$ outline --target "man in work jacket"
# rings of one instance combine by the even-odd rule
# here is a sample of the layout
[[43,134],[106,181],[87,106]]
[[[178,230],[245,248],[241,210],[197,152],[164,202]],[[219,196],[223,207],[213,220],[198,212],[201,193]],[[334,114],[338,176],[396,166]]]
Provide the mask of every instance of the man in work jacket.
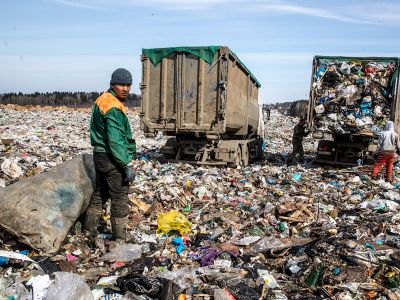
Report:
[[127,116],[127,108],[124,104],[125,99],[130,90],[132,82],[132,75],[127,69],[119,68],[112,73],[110,84],[110,89],[99,96],[93,105],[90,126],[90,134],[91,144],[94,148],[93,156],[96,173],[96,177],[95,188],[88,208],[86,214],[84,224],[84,230],[88,233],[94,235],[97,233],[97,227],[99,220],[102,215],[102,204],[106,202],[109,197],[111,200],[111,223],[114,238],[119,241],[127,241],[126,228],[129,210],[128,205],[128,196],[129,182],[134,181],[135,174],[129,165],[136,155],[136,146]]

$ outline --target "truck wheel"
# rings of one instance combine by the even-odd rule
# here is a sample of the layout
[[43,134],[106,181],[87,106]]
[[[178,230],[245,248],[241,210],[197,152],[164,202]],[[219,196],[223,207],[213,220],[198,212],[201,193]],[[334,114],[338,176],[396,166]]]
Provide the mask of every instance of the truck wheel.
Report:
[[165,158],[170,159],[174,159],[176,156],[178,150],[176,138],[169,138],[166,142],[165,146],[163,147],[162,147],[161,151]]

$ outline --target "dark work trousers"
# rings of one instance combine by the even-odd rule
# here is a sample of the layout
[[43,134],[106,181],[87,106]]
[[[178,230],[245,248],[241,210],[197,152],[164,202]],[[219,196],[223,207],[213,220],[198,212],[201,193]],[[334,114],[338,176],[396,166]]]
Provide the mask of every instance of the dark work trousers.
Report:
[[95,187],[90,204],[89,203],[88,211],[101,212],[104,204],[110,197],[111,201],[111,216],[113,217],[122,218],[127,216],[129,212],[128,203],[128,194],[129,186],[127,182],[124,182],[124,171],[112,158],[111,154],[94,152],[93,156],[96,174],[96,178]]
[[289,156],[288,160],[292,162],[296,155],[297,154],[299,154],[299,159],[302,160],[304,159],[304,151],[302,143],[302,141],[293,140],[292,142],[293,146],[293,150],[291,154]]

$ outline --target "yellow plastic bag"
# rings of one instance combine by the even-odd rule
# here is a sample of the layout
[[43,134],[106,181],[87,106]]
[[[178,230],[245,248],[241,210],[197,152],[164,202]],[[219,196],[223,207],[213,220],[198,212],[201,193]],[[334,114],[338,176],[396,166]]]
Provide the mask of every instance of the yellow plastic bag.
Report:
[[158,225],[158,230],[156,231],[163,233],[168,233],[173,230],[178,231],[181,235],[185,235],[191,231],[191,227],[192,225],[188,220],[183,214],[176,210],[172,210],[168,212],[164,214],[165,213],[159,213],[157,217]]

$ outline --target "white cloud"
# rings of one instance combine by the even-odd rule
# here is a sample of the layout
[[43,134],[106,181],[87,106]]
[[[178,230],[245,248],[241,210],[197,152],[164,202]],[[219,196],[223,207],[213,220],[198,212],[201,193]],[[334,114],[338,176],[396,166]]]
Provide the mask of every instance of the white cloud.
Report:
[[110,8],[111,7],[131,6],[142,7],[147,7],[156,9],[169,10],[202,10],[211,8],[217,5],[223,4],[227,4],[235,2],[243,2],[243,0],[190,0],[192,1],[184,0],[148,0],[144,1],[128,0],[121,0],[117,2],[110,0],[51,0],[64,5],[74,6],[78,8],[91,9],[103,9],[106,7]]
[[78,8],[88,9],[93,10],[105,11],[106,9],[103,7],[97,5],[93,5],[84,3],[88,1],[82,1],[64,0],[53,0],[57,3]]
[[345,13],[356,14],[354,17],[362,20],[366,20],[372,22],[376,24],[389,25],[400,25],[400,4],[394,4],[382,2],[377,2],[367,4],[369,5],[365,5],[351,6],[347,7]]
[[326,10],[317,8],[307,7],[303,6],[293,5],[286,3],[279,4],[270,4],[260,5],[259,9],[263,9],[267,11],[275,11],[285,13],[298,14],[329,19],[345,22],[358,23],[375,23],[369,20],[364,20],[351,17],[347,17],[334,12],[330,10]]
[[[300,5],[296,4],[291,0],[192,0],[148,0],[144,1],[132,0],[121,0],[117,2],[110,0],[44,0],[47,1],[53,1],[60,4],[71,6],[81,9],[90,9],[99,10],[114,9],[118,7],[143,7],[152,8],[156,10],[167,10],[165,11],[178,10],[209,11],[216,8],[220,9],[229,8],[229,10],[237,12],[249,11],[257,14],[264,13],[270,13],[302,15],[333,20],[341,22],[365,24],[400,25],[400,5],[384,2],[367,1],[361,5],[344,4],[335,6],[335,3],[330,2],[314,1],[315,5]],[[222,13],[226,12],[222,9]]]
[[[230,3],[235,2],[242,2],[233,0],[232,1],[226,0],[203,0],[197,1],[193,0],[187,1],[189,0],[147,0],[136,4],[139,6],[144,6],[156,8],[167,9],[195,10],[204,9],[208,9],[217,5]],[[132,3],[136,3],[138,1],[129,1]]]

